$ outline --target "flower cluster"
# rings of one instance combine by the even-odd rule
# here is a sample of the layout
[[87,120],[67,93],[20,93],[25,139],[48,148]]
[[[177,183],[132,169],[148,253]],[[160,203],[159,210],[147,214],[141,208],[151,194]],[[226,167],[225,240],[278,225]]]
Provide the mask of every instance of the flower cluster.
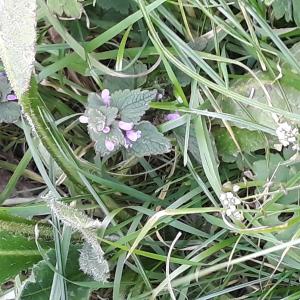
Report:
[[298,128],[292,126],[286,122],[282,122],[284,123],[279,123],[277,128],[276,131],[277,136],[281,144],[285,147],[292,145],[292,149],[295,150],[300,150],[300,148],[298,142],[298,136],[299,132]]
[[[134,129],[134,122],[127,122],[117,119],[112,120],[114,121],[108,122],[103,122],[100,116],[98,123],[95,127],[93,123],[93,126],[97,131],[106,135],[104,143],[107,150],[110,152],[114,151],[118,145],[118,141],[111,138],[109,135],[114,127],[117,127],[118,130],[121,130],[123,137],[123,141],[121,144],[127,149],[132,147],[132,143],[137,141],[141,136],[141,131]],[[107,109],[111,108],[114,109],[111,105],[111,98],[110,93],[108,89],[104,89],[101,94],[101,98],[102,102]],[[79,118],[80,123],[90,123],[90,120],[88,116],[84,115]],[[99,114],[102,116],[102,113]]]
[[[242,220],[243,218],[243,216],[241,212],[237,211],[237,205],[241,204],[241,201],[239,197],[235,194],[231,192],[225,192],[220,194],[220,200],[222,204],[226,210],[226,215],[229,216],[230,216],[237,220]],[[237,191],[235,188],[234,192]]]

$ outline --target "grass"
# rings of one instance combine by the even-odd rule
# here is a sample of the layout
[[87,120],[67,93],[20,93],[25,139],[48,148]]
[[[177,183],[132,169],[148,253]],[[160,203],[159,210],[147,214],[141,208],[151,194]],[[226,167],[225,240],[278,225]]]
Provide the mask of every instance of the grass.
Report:
[[[293,0],[284,0],[284,8],[275,0],[271,6],[260,0],[235,1],[215,0],[151,0],[95,1],[82,1],[84,12],[80,18],[57,17],[45,0],[38,0],[37,47],[35,75],[29,94],[22,99],[23,107],[34,123],[36,134],[32,134],[30,126],[24,116],[15,124],[0,123],[0,168],[11,174],[0,194],[0,221],[10,222],[11,230],[6,224],[0,231],[7,231],[18,237],[17,228],[26,221],[17,217],[31,219],[32,231],[27,233],[28,239],[36,242],[41,262],[25,273],[20,271],[2,280],[2,295],[14,289],[25,299],[35,290],[34,284],[22,289],[18,283],[25,281],[33,271],[49,293],[39,295],[43,299],[95,299],[99,297],[111,299],[222,299],[299,299],[299,212],[299,154],[290,147],[280,147],[276,131],[282,122],[286,122],[297,128],[300,119],[299,74],[299,47],[298,12],[292,9]],[[163,98],[152,102],[144,118],[153,123],[172,142],[172,152],[139,158],[122,151],[107,158],[96,153],[85,126],[79,123],[78,118],[84,111],[89,93],[109,88],[122,89],[124,85],[130,88],[157,89]],[[50,191],[59,200],[104,223],[96,234],[110,268],[110,277],[107,283],[92,280],[80,271],[71,249],[82,246],[82,239],[58,216],[51,212],[43,196]],[[241,201],[236,210],[243,215],[242,221],[228,216],[220,199],[224,193],[233,191],[234,186],[240,187],[235,193]],[[53,232],[53,239],[37,233],[41,223]],[[165,122],[165,114],[178,111],[181,118]],[[0,240],[0,262],[5,249]],[[31,184],[30,197],[24,194]],[[25,187],[19,188],[20,182],[25,182]],[[52,252],[57,260],[50,260]],[[138,64],[144,67],[131,69]]]

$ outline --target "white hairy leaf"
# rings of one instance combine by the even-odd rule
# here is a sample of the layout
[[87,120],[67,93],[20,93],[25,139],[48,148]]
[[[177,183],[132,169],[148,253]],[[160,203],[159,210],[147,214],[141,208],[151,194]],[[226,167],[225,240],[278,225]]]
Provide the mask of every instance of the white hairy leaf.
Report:
[[35,55],[36,25],[36,0],[0,0],[0,56],[9,79],[14,90],[19,99],[28,88],[32,72]]
[[47,201],[52,213],[66,225],[77,231],[81,233],[86,243],[82,250],[80,257],[80,266],[83,271],[87,274],[92,276],[95,280],[102,281],[106,281],[109,276],[109,269],[107,261],[104,258],[104,253],[99,243],[97,238],[96,229],[101,227],[101,221],[92,219],[82,212],[78,210],[60,202],[51,192],[50,192],[43,198]]
[[97,251],[91,244],[87,243],[86,242],[81,250],[79,261],[80,269],[86,274],[92,276],[93,279],[100,282],[106,282],[109,276],[109,269],[108,262],[105,260],[103,251]]

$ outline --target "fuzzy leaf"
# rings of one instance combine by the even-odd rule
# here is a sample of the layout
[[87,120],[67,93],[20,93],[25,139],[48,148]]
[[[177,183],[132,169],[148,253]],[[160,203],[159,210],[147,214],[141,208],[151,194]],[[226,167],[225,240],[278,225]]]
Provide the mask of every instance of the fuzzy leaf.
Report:
[[[46,262],[43,260],[37,264],[33,267],[32,274],[26,282],[23,288],[19,299],[22,300],[44,300],[50,298],[50,292],[54,274]],[[67,260],[66,269],[66,277],[71,281],[87,281],[87,277],[79,270],[79,266],[78,262],[79,258],[79,252],[77,247],[72,246],[69,251]],[[88,288],[73,284],[67,280],[68,299],[73,300],[88,300],[90,293],[90,289]],[[48,262],[55,266],[55,250],[50,250],[47,254],[49,258]]]
[[2,0],[0,3],[0,57],[4,65],[8,77],[15,92],[20,100],[22,94],[28,89],[33,68],[33,64],[35,59],[36,19],[36,1],[28,0],[17,1],[15,0]]
[[60,16],[66,15],[67,17],[76,18],[80,18],[82,13],[83,8],[81,3],[80,3],[82,0],[55,0],[47,0],[47,4],[50,10],[54,13]]
[[85,243],[81,251],[79,260],[80,268],[85,274],[89,275],[96,281],[103,282],[107,281],[107,280],[109,276],[109,268],[108,264],[103,255],[104,254],[103,252],[95,251],[95,249],[89,243]]
[[21,110],[19,105],[17,104],[19,103],[11,102],[0,102],[0,123],[4,122],[7,123],[15,123],[19,118],[21,114]]
[[171,145],[168,139],[163,136],[157,129],[156,127],[149,122],[142,122],[134,128],[141,131],[141,137],[136,141],[132,143],[132,146],[129,151],[130,152],[139,157],[161,154],[171,151]]
[[110,154],[111,152],[106,148],[105,143],[106,140],[112,141],[115,145],[115,147],[114,151],[118,150],[121,145],[124,145],[125,142],[123,134],[121,130],[114,124],[111,128],[110,132],[107,134],[101,133],[96,135],[96,134],[91,135],[91,137],[95,142],[95,149],[97,153],[98,151],[100,155],[103,156]]
[[[76,209],[62,203],[58,201],[52,193],[48,193],[45,197],[51,210],[55,216],[59,219],[65,224],[75,230],[81,233],[84,239],[89,245],[97,255],[101,255],[102,259],[103,251],[101,247],[98,242],[97,238],[96,229],[101,227],[101,221],[92,219],[82,212]],[[108,266],[105,270],[105,274],[109,273]],[[106,277],[103,276],[103,280],[106,280]]]
[[112,94],[111,106],[118,107],[120,116],[122,121],[127,122],[132,122],[135,124],[140,121],[141,117],[145,114],[145,111],[149,109],[149,104],[151,100],[155,99],[157,92],[156,90],[149,91],[147,90],[142,91],[139,89],[134,90],[128,90],[118,91]]
[[7,96],[13,92],[8,80],[8,77],[7,79],[6,75],[0,73],[0,102],[8,101],[7,100]]
[[[133,90],[141,86],[145,83],[147,78],[146,76],[142,76],[137,78],[124,78],[114,77],[108,75],[104,77],[104,86],[111,91],[111,93],[116,91],[119,90],[123,90],[128,89]],[[130,63],[126,60],[123,60],[123,68],[125,68],[124,73],[131,74],[140,74],[146,71],[147,70],[147,66],[141,62],[139,61],[137,62],[127,69],[125,67]]]

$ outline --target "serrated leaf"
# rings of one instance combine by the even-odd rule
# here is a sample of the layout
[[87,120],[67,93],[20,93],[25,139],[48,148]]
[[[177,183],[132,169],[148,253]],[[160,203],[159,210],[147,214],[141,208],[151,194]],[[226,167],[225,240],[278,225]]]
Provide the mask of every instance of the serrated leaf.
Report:
[[23,270],[25,270],[30,267],[41,259],[41,257],[36,247],[34,240],[29,240],[22,236],[13,235],[7,232],[0,232],[0,284],[2,284],[16,275]]
[[60,16],[66,15],[67,17],[76,18],[80,18],[83,10],[82,3],[81,5],[82,0],[66,0],[68,1],[62,0],[47,0],[47,4],[50,10],[54,13]]
[[12,102],[0,102],[0,123],[4,122],[7,123],[13,123],[17,122],[21,114],[21,109],[18,103]]
[[36,22],[36,1],[28,0],[17,1],[15,0],[2,0],[0,3],[0,53],[0,57],[3,63],[10,82],[18,98],[20,99],[22,95],[28,88],[33,68],[33,64],[35,59]]
[[125,15],[129,13],[129,9],[132,1],[130,0],[101,0],[96,3],[102,8],[106,10],[113,9],[118,12]]
[[141,118],[149,108],[149,104],[151,100],[155,99],[157,92],[156,90],[152,90],[152,91],[136,89],[137,90],[128,90],[118,91],[112,94],[111,99],[111,106],[117,107],[119,109],[119,113],[122,121],[127,122],[132,122],[135,124],[140,121]]
[[[23,287],[19,300],[44,300],[49,299],[54,274],[46,262],[43,260],[33,267],[32,274]],[[80,272],[78,260],[79,260],[79,248],[72,246],[69,251],[67,260],[66,269],[66,277],[71,281],[86,281],[87,276]],[[73,300],[88,300],[90,293],[90,289],[85,287],[79,286],[67,281],[68,299]],[[49,258],[49,263],[55,266],[55,250],[50,250],[47,254]]]
[[157,129],[156,127],[149,122],[143,121],[134,128],[141,131],[141,137],[136,141],[132,143],[132,147],[130,148],[129,152],[139,157],[161,154],[169,152],[171,149],[171,145],[168,139],[163,136]]
[[96,93],[89,93],[88,98],[88,102],[87,107],[97,109],[101,106],[104,105],[102,101],[102,99],[100,95]]
[[110,126],[116,119],[118,114],[118,109],[115,107],[105,107],[103,106],[98,109],[105,115],[105,122],[106,126]]
[[[108,155],[116,151],[120,148],[120,146],[125,144],[125,140],[122,131],[118,128],[116,124],[113,124],[111,127],[110,132],[107,134],[102,133],[98,134],[94,134],[90,136],[95,142],[95,150],[102,156]],[[106,140],[112,141],[115,145],[114,151],[110,151],[106,148],[105,143]]]
[[[121,78],[108,75],[104,76],[104,84],[105,88],[109,89],[112,93],[119,90],[124,90],[126,89],[133,90],[140,87],[141,86],[146,82],[147,78],[146,76],[142,76],[137,78]],[[129,74],[139,74],[143,73],[147,71],[147,67],[146,65],[139,61],[135,63],[130,67],[126,69],[126,66],[130,63],[126,60],[123,60],[123,63],[124,73]]]

